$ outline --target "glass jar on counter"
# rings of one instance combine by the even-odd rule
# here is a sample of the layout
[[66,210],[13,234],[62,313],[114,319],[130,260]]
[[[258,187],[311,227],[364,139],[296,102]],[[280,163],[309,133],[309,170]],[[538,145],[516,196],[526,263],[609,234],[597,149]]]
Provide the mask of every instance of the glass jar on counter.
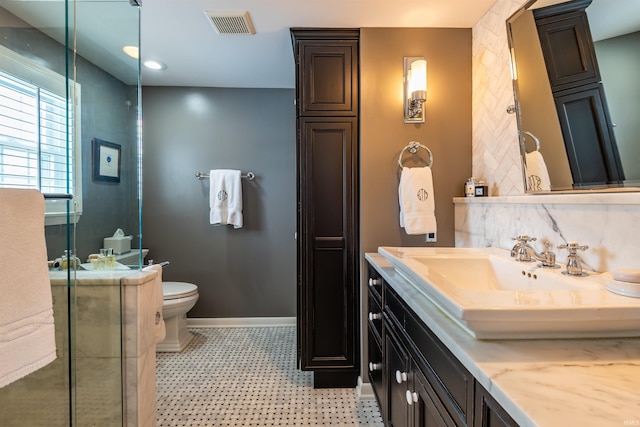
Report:
[[74,250],[70,249],[71,250],[64,250],[64,252],[60,259],[60,268],[63,270],[70,269],[74,269],[76,266],[76,259],[75,255]]

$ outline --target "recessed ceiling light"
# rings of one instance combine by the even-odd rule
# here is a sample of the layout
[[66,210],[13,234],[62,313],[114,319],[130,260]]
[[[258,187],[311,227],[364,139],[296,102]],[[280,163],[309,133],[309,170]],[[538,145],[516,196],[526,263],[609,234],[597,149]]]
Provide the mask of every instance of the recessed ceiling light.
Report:
[[144,66],[150,69],[155,70],[163,70],[167,68],[167,65],[159,61],[153,60],[148,60],[144,61]]
[[139,48],[136,46],[125,46],[121,49],[125,52],[124,53],[131,57],[135,59],[139,59]]

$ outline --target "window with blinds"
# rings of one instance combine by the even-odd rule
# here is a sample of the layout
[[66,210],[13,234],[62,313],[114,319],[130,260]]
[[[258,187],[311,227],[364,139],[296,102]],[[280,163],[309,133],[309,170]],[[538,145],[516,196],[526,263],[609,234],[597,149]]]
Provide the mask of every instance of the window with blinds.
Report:
[[[0,52],[0,186],[12,188],[36,188],[45,193],[68,193],[74,196],[70,206],[74,214],[81,214],[80,155],[76,142],[78,131],[75,126],[76,113],[79,109],[79,103],[67,103],[65,78],[3,48]],[[66,215],[67,203],[63,200],[47,200],[46,214],[50,217]],[[70,85],[74,90],[74,98],[79,101],[79,85]],[[49,220],[47,224],[62,223]]]

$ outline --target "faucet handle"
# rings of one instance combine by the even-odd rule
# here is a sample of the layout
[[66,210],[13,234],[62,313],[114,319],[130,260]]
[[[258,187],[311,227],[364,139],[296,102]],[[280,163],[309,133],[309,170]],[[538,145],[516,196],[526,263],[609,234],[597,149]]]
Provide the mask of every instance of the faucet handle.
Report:
[[567,260],[566,269],[563,273],[572,276],[586,276],[587,274],[583,272],[582,265],[580,258],[577,254],[578,249],[582,251],[589,249],[588,245],[580,245],[576,242],[568,242],[557,247],[560,249],[567,249],[569,253]]
[[523,243],[527,243],[532,241],[536,241],[538,239],[535,237],[531,237],[527,234],[521,234],[517,236],[512,238],[513,241],[517,241]]
[[566,249],[568,250],[570,255],[576,255],[578,250],[583,251],[589,249],[589,245],[580,245],[576,242],[574,241],[570,241],[572,242],[567,242],[566,244],[562,244],[558,246],[558,249]]

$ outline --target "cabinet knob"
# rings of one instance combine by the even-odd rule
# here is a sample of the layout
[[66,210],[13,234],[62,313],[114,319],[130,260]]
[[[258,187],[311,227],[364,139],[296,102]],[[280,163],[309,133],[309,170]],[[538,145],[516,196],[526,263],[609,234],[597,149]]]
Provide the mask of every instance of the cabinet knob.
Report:
[[398,384],[402,384],[403,382],[407,381],[407,376],[406,372],[401,372],[400,370],[396,370],[395,374],[396,380],[396,381]]
[[418,402],[418,394],[409,390],[407,390],[405,395],[408,405],[414,405],[412,404]]
[[382,369],[382,363],[378,363],[370,362],[369,365],[369,371],[374,372],[374,371],[378,371]]
[[369,312],[369,313],[368,317],[370,321],[378,320],[382,318],[382,314],[381,313],[377,313]]
[[369,282],[368,280],[369,286],[373,286],[380,285],[381,283],[381,279],[377,278],[369,278]]

